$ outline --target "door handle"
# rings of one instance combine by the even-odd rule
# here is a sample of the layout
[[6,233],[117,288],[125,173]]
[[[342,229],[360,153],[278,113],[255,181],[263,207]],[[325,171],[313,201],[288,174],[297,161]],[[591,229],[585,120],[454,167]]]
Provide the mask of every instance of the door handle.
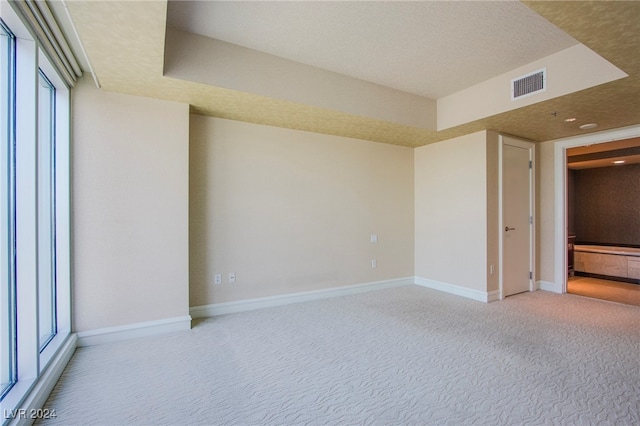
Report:
[[507,232],[511,230],[515,230],[516,229],[515,227],[511,227],[511,228],[507,226],[505,228],[505,232]]

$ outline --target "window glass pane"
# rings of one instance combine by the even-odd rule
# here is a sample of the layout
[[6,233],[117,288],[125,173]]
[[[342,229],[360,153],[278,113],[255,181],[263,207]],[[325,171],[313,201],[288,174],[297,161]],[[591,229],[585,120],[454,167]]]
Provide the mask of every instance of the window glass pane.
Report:
[[14,95],[14,65],[15,53],[13,36],[0,21],[0,276],[0,401],[4,394],[15,380],[15,282],[15,207],[15,180],[13,115]]
[[55,218],[55,133],[54,129],[55,117],[55,89],[43,72],[39,71],[38,100],[38,241],[38,291],[40,343],[41,351],[56,333],[56,281]]

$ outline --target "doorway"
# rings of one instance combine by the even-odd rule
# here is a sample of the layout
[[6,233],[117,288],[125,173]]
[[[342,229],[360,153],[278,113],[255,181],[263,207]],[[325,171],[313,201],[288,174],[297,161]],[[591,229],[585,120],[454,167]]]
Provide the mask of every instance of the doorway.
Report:
[[568,273],[567,292],[588,297],[640,306],[640,275],[632,266],[640,261],[640,212],[637,207],[640,197],[640,137],[614,141],[567,149],[567,213],[568,247],[576,249],[568,251]]
[[534,169],[535,147],[533,143],[506,136],[500,135],[500,142],[500,221],[500,288],[501,298],[524,292],[533,290],[534,240]]
[[640,137],[640,126],[631,126],[606,132],[593,133],[581,136],[555,141],[554,146],[554,203],[555,207],[554,220],[555,225],[554,238],[554,283],[545,282],[545,289],[551,291],[559,293],[567,293],[569,257],[567,250],[568,233],[567,204],[568,200],[567,187],[567,149],[575,147],[592,145],[632,138]]

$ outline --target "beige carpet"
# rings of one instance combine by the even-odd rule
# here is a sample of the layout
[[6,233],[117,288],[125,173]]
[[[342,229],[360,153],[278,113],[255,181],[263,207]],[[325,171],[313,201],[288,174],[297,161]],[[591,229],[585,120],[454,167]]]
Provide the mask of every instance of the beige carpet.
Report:
[[57,418],[45,424],[78,425],[189,425],[410,425],[511,424],[640,425],[640,308],[569,295],[558,295],[540,291],[514,296],[500,302],[485,304],[416,286],[400,288],[218,317],[196,323],[193,330],[114,344],[78,349],[45,406],[57,412]]

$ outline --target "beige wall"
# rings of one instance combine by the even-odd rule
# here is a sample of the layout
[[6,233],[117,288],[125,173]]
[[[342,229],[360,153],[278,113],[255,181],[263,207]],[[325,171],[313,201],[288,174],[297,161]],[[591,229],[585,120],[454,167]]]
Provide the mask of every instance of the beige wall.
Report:
[[[190,147],[190,305],[197,306],[249,298],[300,292],[413,276],[414,219],[413,214],[413,150],[409,148],[201,116],[191,115]],[[230,272],[236,272],[237,282],[231,285],[227,279]],[[222,273],[223,283],[215,286],[214,275]],[[369,239],[372,233],[378,233],[379,242],[373,245]],[[371,261],[376,258],[378,268],[371,269]]]
[[[499,221],[501,213],[499,209],[499,151],[500,147],[499,142],[499,133],[492,131],[487,131],[487,138],[486,165],[486,187],[487,207],[486,218],[487,240],[487,261],[485,271],[487,282],[487,291],[495,291],[499,290],[499,270],[500,260],[499,251],[500,237],[502,233],[499,228]],[[494,271],[492,275],[490,265],[494,265]]]
[[[487,202],[487,132],[483,131],[414,149],[415,151],[415,276],[476,290],[487,291]],[[497,182],[497,177],[492,176],[492,186]],[[491,152],[498,150],[491,144]],[[496,200],[491,199],[492,206]]]
[[[187,316],[189,307],[273,295],[278,295],[416,276],[481,291],[498,290],[498,277],[489,273],[489,265],[498,266],[498,133],[484,131],[414,149],[377,143],[200,116],[190,115],[188,105],[106,92],[95,88],[90,78],[84,77],[73,91],[73,298],[74,332]],[[537,232],[536,279],[553,284],[555,273],[554,141],[537,144]],[[237,283],[228,284],[228,272],[237,274]],[[223,284],[214,285],[214,274],[222,274]],[[370,234],[378,233],[379,243],[371,244]],[[377,259],[378,268],[371,268],[371,259]]]
[[536,187],[537,189],[537,240],[536,244],[537,250],[536,256],[537,262],[537,267],[536,276],[538,281],[554,282],[555,278],[555,190],[554,183],[555,179],[554,142],[545,142],[537,144],[537,154],[538,166]]
[[84,77],[73,91],[73,250],[74,264],[73,301],[74,331],[84,331],[188,315],[188,105],[106,92],[95,88],[90,77]]

